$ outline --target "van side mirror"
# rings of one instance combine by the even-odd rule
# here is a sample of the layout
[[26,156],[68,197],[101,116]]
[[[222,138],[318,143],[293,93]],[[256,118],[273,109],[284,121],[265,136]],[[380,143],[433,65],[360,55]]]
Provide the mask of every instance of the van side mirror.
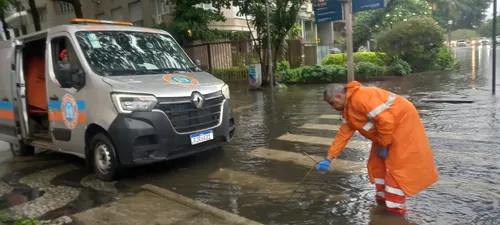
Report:
[[199,59],[197,59],[196,58],[195,63],[199,68],[201,68],[201,63]]
[[84,87],[85,85],[85,74],[83,70],[81,69],[72,69],[71,72],[71,82],[73,87],[78,90]]

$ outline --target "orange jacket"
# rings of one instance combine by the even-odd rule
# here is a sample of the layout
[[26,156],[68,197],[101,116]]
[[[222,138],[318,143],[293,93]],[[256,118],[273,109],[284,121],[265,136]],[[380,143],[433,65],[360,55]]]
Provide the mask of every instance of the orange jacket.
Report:
[[[362,87],[359,82],[355,81],[346,84],[346,105],[342,114],[343,122],[328,152],[330,157],[337,157],[343,149],[356,130],[374,144],[388,149],[388,155],[385,161],[387,169],[407,196],[412,196],[436,182],[438,178],[438,174],[431,148],[418,112],[412,103],[400,96],[376,87]],[[372,171],[375,161],[368,159],[368,173],[370,181],[374,183]],[[377,157],[374,153],[369,157]]]

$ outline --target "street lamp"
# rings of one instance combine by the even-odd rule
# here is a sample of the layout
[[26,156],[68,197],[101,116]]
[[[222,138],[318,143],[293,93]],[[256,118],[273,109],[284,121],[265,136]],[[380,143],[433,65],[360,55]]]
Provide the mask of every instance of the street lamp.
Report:
[[448,20],[448,47],[450,51],[451,49],[451,25],[453,24],[453,20]]

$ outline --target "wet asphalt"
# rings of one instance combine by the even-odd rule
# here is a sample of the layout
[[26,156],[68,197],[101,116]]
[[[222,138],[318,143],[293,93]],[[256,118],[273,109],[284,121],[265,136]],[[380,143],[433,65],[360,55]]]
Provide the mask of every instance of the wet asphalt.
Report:
[[[324,156],[340,122],[328,105],[322,101],[322,90],[325,85],[312,85],[292,86],[274,91],[249,91],[246,85],[231,84],[231,98],[238,128],[235,139],[224,147],[175,161],[128,169],[119,181],[108,183],[99,181],[85,170],[83,160],[71,156],[41,151],[33,157],[12,158],[7,145],[0,143],[0,211],[15,216],[29,216],[62,224],[69,215],[131,195],[143,184],[150,183],[265,224],[470,224],[500,224],[499,212],[500,186],[500,121],[498,97],[491,95],[491,81],[492,49],[487,46],[454,48],[455,55],[463,65],[459,72],[421,74],[407,77],[398,77],[383,81],[363,83],[387,89],[410,99],[419,109],[431,143],[440,175],[439,182],[407,201],[409,212],[405,217],[389,217],[374,202],[374,186],[369,183],[366,173],[366,163],[370,143],[358,134],[343,152],[328,173],[312,172],[293,196],[290,195],[315,162],[304,156],[303,151],[319,159]],[[429,103],[421,101],[429,98],[473,100],[468,104]]]

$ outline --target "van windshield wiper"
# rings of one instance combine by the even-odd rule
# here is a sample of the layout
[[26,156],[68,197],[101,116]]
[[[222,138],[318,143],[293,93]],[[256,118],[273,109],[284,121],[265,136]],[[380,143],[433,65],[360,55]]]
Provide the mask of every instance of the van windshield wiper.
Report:
[[162,72],[163,71],[154,70],[138,69],[140,70],[132,69],[121,69],[117,70],[106,70],[102,72],[108,73],[111,76],[116,75],[114,76],[121,75],[138,75],[157,74],[161,74]]

